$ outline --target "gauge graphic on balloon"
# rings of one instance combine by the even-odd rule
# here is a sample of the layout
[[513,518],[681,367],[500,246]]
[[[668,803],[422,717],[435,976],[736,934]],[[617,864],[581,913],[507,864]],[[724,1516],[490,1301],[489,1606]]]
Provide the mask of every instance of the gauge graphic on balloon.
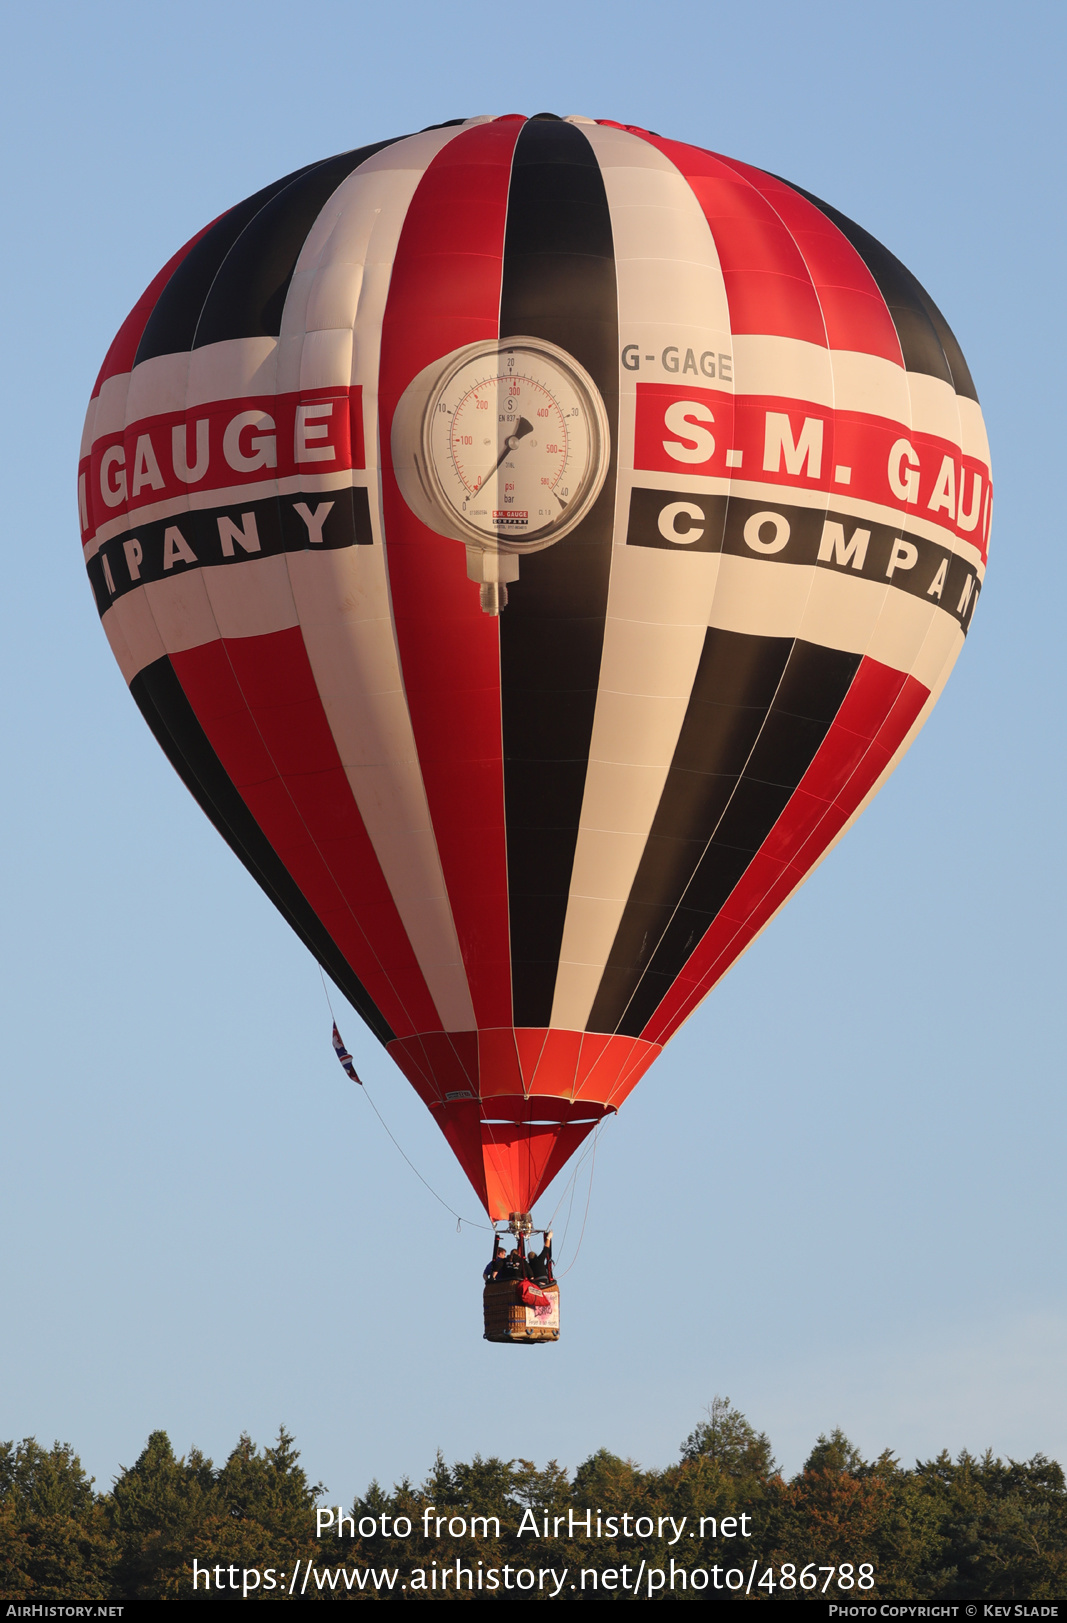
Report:
[[951,328],[914,276],[864,229],[799,187],[736,160],[610,121],[540,115],[472,118],[336,156],[288,175],[222,214],[169,260],[125,321],[106,356],[87,413],[77,487],[86,564],[101,622],[139,708],[187,788],[426,1103],[490,1217],[528,1230],[537,1198],[862,810],[923,725],[962,647],[984,578],[992,511],[989,450],[975,388]]
[[508,603],[506,582],[518,579],[520,555],[551,546],[575,529],[597,499],[607,472],[610,436],[605,406],[594,381],[572,357],[553,345],[528,337],[472,345],[425,368],[406,388],[393,418],[391,438],[393,467],[406,502],[430,529],[466,542],[469,578],[483,583],[480,599],[484,611],[497,614]]

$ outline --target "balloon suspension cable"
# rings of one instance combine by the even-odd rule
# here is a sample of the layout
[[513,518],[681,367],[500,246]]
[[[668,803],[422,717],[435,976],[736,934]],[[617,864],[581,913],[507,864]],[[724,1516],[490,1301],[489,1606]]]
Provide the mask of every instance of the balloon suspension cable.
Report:
[[[456,1212],[437,1192],[422,1175],[406,1153],[395,1137],[375,1103],[365,1082],[360,1078],[360,1083],[363,1093],[383,1128],[397,1150],[414,1174],[435,1199],[453,1216],[457,1219],[457,1233],[461,1231],[462,1224],[466,1223],[469,1227],[491,1232],[486,1225],[474,1221]],[[322,969],[319,965],[320,977],[333,1024],[336,1029],[336,1018]]]
[[597,1148],[602,1121],[598,1123],[594,1131],[591,1162],[585,1207],[583,1217],[582,1227],[575,1252],[569,1264],[560,1277],[564,1277],[576,1265],[583,1241],[588,1217],[595,1170]]
[[590,1155],[595,1139],[590,1139],[576,1162],[564,1187],[549,1220],[548,1227],[555,1228],[559,1211],[566,1200],[567,1204],[567,1215],[563,1225],[563,1231],[560,1243],[560,1250],[565,1246],[570,1224],[578,1175]]
[[[601,1129],[606,1118],[601,1118],[594,1130],[590,1146],[577,1164],[570,1180],[570,1197],[561,1248],[565,1245],[570,1223],[577,1177],[587,1157],[591,1154],[591,1161],[586,1199],[581,1230],[575,1252],[570,1262],[558,1277],[562,1278],[569,1273],[576,1263],[581,1250],[588,1218],[595,1170],[597,1147]],[[566,1195],[566,1190],[561,1195],[553,1215],[553,1221]]]

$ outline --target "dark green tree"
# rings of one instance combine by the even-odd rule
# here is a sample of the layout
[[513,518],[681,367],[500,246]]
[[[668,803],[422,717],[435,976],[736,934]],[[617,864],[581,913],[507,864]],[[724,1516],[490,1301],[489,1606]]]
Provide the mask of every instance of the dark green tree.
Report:
[[68,1445],[56,1443],[46,1451],[31,1437],[17,1444],[0,1444],[0,1597],[34,1603],[101,1601],[107,1599],[111,1589],[115,1551],[105,1512],[75,1452]]
[[720,1472],[735,1479],[767,1480],[775,1473],[776,1467],[769,1438],[763,1433],[757,1433],[744,1416],[732,1406],[728,1398],[715,1396],[707,1411],[707,1416],[686,1439],[681,1448],[682,1461],[704,1460],[714,1464]]

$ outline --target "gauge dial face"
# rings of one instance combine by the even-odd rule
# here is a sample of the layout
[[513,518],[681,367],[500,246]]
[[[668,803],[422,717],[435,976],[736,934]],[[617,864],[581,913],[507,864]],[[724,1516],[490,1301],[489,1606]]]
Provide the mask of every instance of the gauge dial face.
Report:
[[548,545],[573,529],[590,507],[602,485],[607,466],[609,442],[606,413],[595,384],[567,353],[539,339],[518,339],[473,346],[454,358],[428,399],[424,428],[424,454],[437,500],[465,539],[519,553]]

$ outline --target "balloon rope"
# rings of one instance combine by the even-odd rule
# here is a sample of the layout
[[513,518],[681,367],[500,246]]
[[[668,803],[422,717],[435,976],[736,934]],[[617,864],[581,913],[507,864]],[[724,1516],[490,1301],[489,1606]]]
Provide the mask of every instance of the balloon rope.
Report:
[[557,1216],[564,1202],[567,1201],[567,1214],[563,1227],[563,1233],[560,1243],[561,1248],[565,1246],[570,1224],[577,1178],[592,1150],[594,1139],[590,1138],[575,1165],[562,1191],[548,1222],[548,1227],[555,1227]]
[[[457,1219],[457,1225],[466,1222],[470,1227],[491,1232],[485,1225],[464,1217],[453,1209],[433,1188],[414,1165],[393,1134],[374,1101],[365,1082],[361,1080],[362,1091],[384,1130],[404,1160],[419,1180],[442,1206]],[[333,1023],[336,1027],[336,1019],[322,969],[320,964],[320,976]]]
[[[584,1156],[583,1160],[579,1162],[570,1181],[570,1197],[568,1203],[567,1214],[559,1247],[560,1254],[565,1249],[570,1226],[577,1173],[584,1161]],[[556,1213],[554,1212],[549,1222],[549,1229],[554,1226]],[[562,1204],[562,1198],[559,1204]]]
[[577,1164],[562,1193],[559,1201],[549,1220],[549,1229],[554,1227],[556,1216],[563,1201],[569,1194],[567,1212],[560,1244],[561,1251],[565,1247],[571,1219],[577,1175],[586,1158],[584,1154]]
[[387,1134],[407,1164],[427,1189],[441,1205],[455,1217],[458,1224],[466,1223],[470,1227],[493,1232],[487,1225],[475,1222],[455,1211],[432,1187],[413,1164],[392,1133],[377,1107],[364,1082],[363,1092]]
[[574,1256],[560,1277],[564,1277],[571,1270],[578,1260],[584,1236],[588,1216],[595,1169],[597,1147],[601,1128],[604,1118],[601,1118],[594,1130],[592,1152],[592,1158],[583,1223],[577,1247]]

